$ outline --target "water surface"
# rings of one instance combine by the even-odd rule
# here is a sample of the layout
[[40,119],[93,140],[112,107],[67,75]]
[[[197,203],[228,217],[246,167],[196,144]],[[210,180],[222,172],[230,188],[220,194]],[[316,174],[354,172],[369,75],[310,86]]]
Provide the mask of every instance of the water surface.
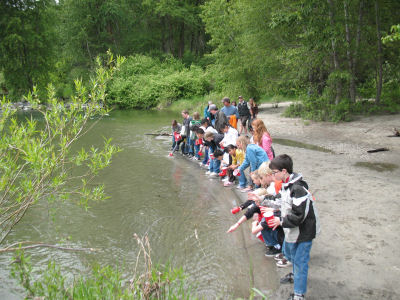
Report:
[[[82,145],[101,145],[104,137],[112,137],[114,143],[123,148],[123,152],[116,155],[111,166],[102,172],[98,182],[104,183],[110,199],[99,203],[92,203],[88,212],[71,203],[59,204],[53,218],[49,215],[46,204],[42,203],[30,211],[24,219],[9,236],[7,242],[24,241],[40,241],[54,244],[63,243],[76,247],[97,248],[101,250],[94,253],[76,252],[66,252],[44,248],[30,252],[36,270],[45,268],[51,258],[61,266],[62,270],[72,276],[88,272],[93,264],[118,266],[123,269],[127,278],[132,274],[138,251],[137,241],[132,237],[135,232],[140,236],[148,235],[151,243],[153,262],[164,262],[170,261],[173,266],[181,266],[189,276],[189,281],[198,295],[212,300],[219,295],[225,298],[234,297],[248,297],[250,289],[256,281],[262,285],[257,287],[266,291],[276,288],[274,272],[253,275],[255,269],[260,273],[273,266],[273,262],[269,262],[262,256],[263,246],[251,239],[248,228],[244,228],[244,233],[239,230],[233,234],[227,234],[226,230],[239,218],[230,214],[230,208],[237,203],[236,194],[230,189],[224,189],[219,181],[207,178],[202,169],[192,162],[178,156],[167,158],[171,142],[169,137],[157,137],[145,135],[170,124],[172,119],[171,114],[164,112],[115,111],[108,117],[100,122],[82,141]],[[0,299],[21,298],[21,290],[9,276],[11,253],[0,254],[1,273]],[[259,256],[254,257],[253,252],[260,252]]]

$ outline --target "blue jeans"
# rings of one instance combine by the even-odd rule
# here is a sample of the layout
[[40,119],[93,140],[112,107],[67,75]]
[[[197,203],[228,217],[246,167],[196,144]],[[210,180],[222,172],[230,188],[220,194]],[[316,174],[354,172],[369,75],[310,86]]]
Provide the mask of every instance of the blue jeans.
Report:
[[220,171],[220,167],[221,161],[215,158],[210,160],[210,165],[209,170],[210,168],[210,172],[219,173]]
[[190,137],[187,137],[186,147],[186,151],[185,152],[189,154],[193,154],[193,144],[194,140],[190,139]]
[[176,137],[172,136],[172,148],[171,149],[173,150],[176,144],[175,138]]
[[[261,235],[263,236],[264,241],[267,246],[275,246],[275,245],[279,244],[278,238],[278,234],[277,230],[273,230],[270,228],[266,228],[261,231]],[[264,217],[261,221],[265,221]]]
[[204,154],[204,158],[202,162],[205,166],[206,165],[208,161],[209,157],[208,153],[208,149],[207,148],[203,148],[205,149]]
[[293,263],[294,285],[294,292],[298,294],[305,294],[307,289],[308,265],[312,243],[312,241],[309,241],[297,243],[288,243],[285,241],[283,245],[283,252],[285,256],[289,261]]
[[200,145],[194,145],[194,151],[195,153],[194,154],[196,158],[200,159],[200,155],[199,157],[198,153],[200,149]]
[[244,173],[244,172],[245,171],[241,172],[239,178],[238,176],[239,182],[239,186],[245,188],[247,185],[247,181],[246,177]]

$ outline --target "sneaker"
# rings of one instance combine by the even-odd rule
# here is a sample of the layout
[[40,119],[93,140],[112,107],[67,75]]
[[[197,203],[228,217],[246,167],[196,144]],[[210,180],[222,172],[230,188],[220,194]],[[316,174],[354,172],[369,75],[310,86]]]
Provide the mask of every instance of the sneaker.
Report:
[[284,257],[283,253],[280,253],[276,255],[275,254],[274,258],[276,261],[280,261],[280,260],[284,259]]
[[224,187],[229,187],[229,186],[233,185],[233,183],[228,181],[226,182],[224,182]]
[[294,294],[292,293],[287,300],[304,300],[305,298],[303,294],[299,295],[300,294]]
[[237,187],[237,189],[241,191],[245,189],[245,187],[241,187],[239,184]]
[[209,175],[212,173],[209,171],[208,171],[204,174]]
[[208,175],[211,177],[218,177],[218,173],[214,172],[212,172]]
[[285,258],[281,259],[283,260],[278,260],[276,263],[277,267],[284,268],[291,266],[292,266],[292,263]]
[[291,272],[290,272],[280,279],[280,283],[283,284],[293,283],[294,281],[294,274]]
[[200,159],[194,156],[192,159],[195,161],[201,160]]
[[221,180],[224,182],[228,182],[229,181],[229,177],[226,177]]
[[272,257],[279,253],[281,253],[281,249],[279,249],[279,250],[272,246],[273,247],[268,247],[266,251],[265,256],[270,257]]

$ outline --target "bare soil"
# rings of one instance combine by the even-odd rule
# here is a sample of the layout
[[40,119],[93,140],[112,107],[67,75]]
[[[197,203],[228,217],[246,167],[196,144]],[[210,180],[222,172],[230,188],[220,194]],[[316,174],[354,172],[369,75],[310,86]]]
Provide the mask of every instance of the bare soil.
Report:
[[[264,103],[261,107],[259,117],[263,120],[274,139],[286,139],[319,146],[332,151],[331,153],[302,148],[301,144],[293,146],[282,145],[277,143],[273,144],[276,154],[289,154],[293,159],[295,172],[302,173],[315,197],[323,232],[314,240],[311,255],[308,285],[307,299],[400,299],[400,249],[399,233],[400,229],[400,137],[390,137],[393,128],[400,128],[400,115],[390,115],[363,117],[351,122],[334,124],[330,123],[304,121],[300,119],[281,117],[285,104],[280,104],[278,108]],[[293,286],[280,286],[272,298],[286,300]],[[370,153],[366,151],[384,147],[390,151]],[[277,270],[279,276],[283,276],[292,269]]]

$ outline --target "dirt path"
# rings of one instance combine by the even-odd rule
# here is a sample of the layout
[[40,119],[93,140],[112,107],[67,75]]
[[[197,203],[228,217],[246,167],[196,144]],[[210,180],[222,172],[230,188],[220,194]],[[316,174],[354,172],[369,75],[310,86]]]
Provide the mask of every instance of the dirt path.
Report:
[[[316,198],[322,226],[322,233],[314,242],[311,255],[307,299],[400,299],[400,258],[399,220],[400,212],[400,138],[390,137],[393,127],[400,128],[400,115],[392,115],[361,118],[353,122],[336,124],[312,122],[281,117],[283,107],[274,108],[270,105],[262,105],[259,118],[263,119],[274,139],[287,139],[320,146],[334,152],[329,153],[273,143],[277,154],[287,153],[292,156],[294,163],[294,171],[302,173]],[[286,299],[292,287],[281,286],[274,297],[278,299]],[[366,150],[387,147],[390,151],[369,154]],[[281,276],[290,271],[290,269],[277,270]]]

